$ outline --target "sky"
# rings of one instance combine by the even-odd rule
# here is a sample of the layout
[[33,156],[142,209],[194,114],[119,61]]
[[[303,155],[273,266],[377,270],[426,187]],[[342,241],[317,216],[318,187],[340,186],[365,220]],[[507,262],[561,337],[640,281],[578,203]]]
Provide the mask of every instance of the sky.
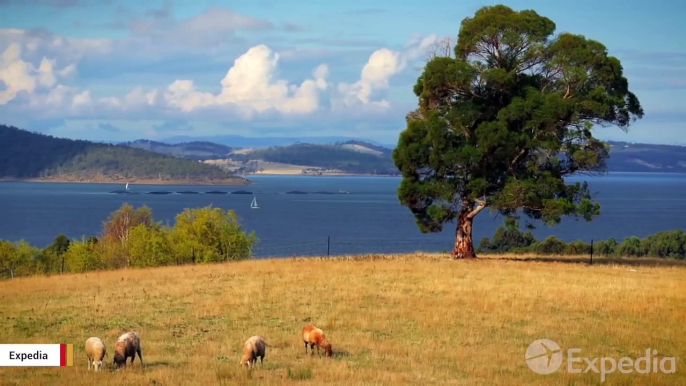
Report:
[[316,1],[236,0],[216,1],[50,0],[0,0],[0,123],[56,136],[101,141],[125,141],[143,138],[157,140],[178,136],[243,135],[253,137],[276,136],[343,136],[367,139],[394,145],[405,126],[405,114],[418,106],[412,88],[425,63],[427,47],[446,36],[454,43],[462,20],[484,5],[506,4],[516,10],[532,9],[556,22],[557,32],[572,32],[604,43],[610,55],[620,58],[631,88],[643,105],[646,115],[625,132],[616,127],[598,128],[595,135],[604,140],[686,145],[686,46],[685,2],[677,0],[646,1],[632,0],[554,1],[426,0],[422,2],[379,0]]

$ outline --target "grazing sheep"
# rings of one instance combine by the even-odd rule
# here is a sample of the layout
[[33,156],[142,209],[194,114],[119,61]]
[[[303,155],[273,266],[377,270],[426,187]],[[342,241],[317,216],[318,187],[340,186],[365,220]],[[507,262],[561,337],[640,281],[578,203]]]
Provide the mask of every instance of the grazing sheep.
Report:
[[100,338],[96,337],[91,337],[86,340],[85,345],[85,350],[88,360],[88,370],[91,371],[91,364],[96,372],[102,370],[103,360],[107,355],[106,351],[106,347]]
[[267,344],[264,339],[260,336],[251,336],[244,344],[243,347],[243,355],[240,361],[241,368],[246,363],[249,370],[256,364],[258,356],[260,358],[260,362],[262,365],[266,352],[266,348]]
[[332,344],[327,340],[326,336],[321,329],[317,328],[314,324],[308,323],[303,327],[302,334],[302,338],[304,342],[305,346],[305,352],[307,355],[307,348],[309,343],[311,350],[311,354],[314,355],[314,347],[316,344],[318,354],[321,356],[319,349],[320,347],[324,348],[327,357],[333,357]]
[[144,365],[141,352],[141,344],[140,335],[136,332],[131,331],[121,335],[116,342],[114,348],[114,364],[117,368],[126,366],[126,362],[129,357],[131,358],[131,364],[133,364],[135,359],[135,355],[138,354],[142,366]]

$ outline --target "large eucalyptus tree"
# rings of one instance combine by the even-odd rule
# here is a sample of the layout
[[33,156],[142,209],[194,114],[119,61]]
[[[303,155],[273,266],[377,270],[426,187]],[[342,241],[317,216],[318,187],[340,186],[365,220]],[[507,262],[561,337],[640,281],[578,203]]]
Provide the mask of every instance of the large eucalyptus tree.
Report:
[[617,126],[626,131],[631,121],[643,117],[643,110],[636,96],[630,91],[619,60],[609,55],[602,43],[569,33],[555,34],[555,23],[531,10],[515,11],[505,6],[482,7],[474,16],[463,20],[454,49],[455,56],[438,56],[428,61],[413,90],[419,99],[419,108],[407,115],[407,127],[401,134],[392,158],[404,178],[397,192],[401,202],[411,210],[422,232],[440,232],[445,223],[457,220],[456,239],[452,254],[456,258],[476,257],[473,245],[472,228],[474,217],[487,207],[509,217],[522,213],[530,218],[556,224],[566,215],[582,217],[588,221],[600,212],[599,204],[594,202],[585,183],[566,184],[563,177],[578,172],[603,171],[609,152],[608,146],[593,136],[594,126]]

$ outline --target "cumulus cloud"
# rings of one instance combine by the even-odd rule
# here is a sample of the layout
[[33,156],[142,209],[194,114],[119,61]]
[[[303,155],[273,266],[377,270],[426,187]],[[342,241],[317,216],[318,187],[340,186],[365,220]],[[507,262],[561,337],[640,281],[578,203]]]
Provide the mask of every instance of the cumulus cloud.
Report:
[[211,93],[199,91],[192,80],[176,80],[165,91],[164,97],[168,104],[184,111],[190,111],[207,107],[231,105],[239,107],[244,116],[249,117],[256,113],[272,111],[288,114],[304,114],[316,111],[319,105],[320,92],[328,88],[326,80],[329,72],[328,66],[322,64],[313,70],[312,77],[303,81],[300,85],[292,84],[285,80],[277,79],[277,66],[279,59],[279,54],[274,52],[268,47],[264,45],[259,45],[249,49],[246,53],[237,58],[220,83],[222,87],[221,91],[215,95]]
[[[390,113],[391,104],[382,93],[390,87],[393,77],[407,69],[437,37],[415,37],[406,46],[399,49],[382,48],[372,52],[360,70],[359,79],[350,83],[330,80],[332,70],[326,62],[313,65],[307,75],[296,81],[284,79],[279,69],[283,54],[264,44],[255,45],[234,59],[223,77],[216,80],[218,90],[207,89],[206,82],[187,78],[178,78],[165,84],[134,87],[119,95],[103,96],[101,90],[80,88],[69,85],[70,78],[77,74],[77,62],[86,56],[85,63],[93,67],[92,57],[124,49],[121,41],[90,39],[75,39],[52,35],[44,31],[0,30],[0,50],[4,41],[12,40],[0,57],[0,112],[17,117],[31,115],[32,119],[119,119],[124,112],[127,120],[153,119],[162,120],[206,119],[239,120],[256,122],[260,120],[309,117],[327,121],[361,116],[360,114]],[[233,31],[237,28],[272,28],[256,19],[247,19],[239,15],[220,12],[214,16],[203,15],[178,23],[172,21],[167,27],[201,36],[199,22],[221,25],[220,20],[231,22],[225,31]],[[166,23],[171,21],[161,12],[155,20]],[[179,130],[187,126],[153,128]],[[9,102],[13,102],[12,109],[1,107]]]
[[37,93],[41,93],[45,96],[49,96],[57,84],[57,79],[56,75],[60,76],[64,73],[64,69],[55,72],[55,61],[43,58],[38,66],[22,59],[22,49],[20,45],[12,42],[0,57],[0,82],[4,83],[4,88],[0,93],[0,105],[5,104],[15,99],[20,92],[24,92],[31,100]]
[[344,106],[348,107],[360,104],[365,105],[370,105],[381,108],[387,108],[391,105],[388,100],[384,99],[377,101],[372,100],[373,94],[377,91],[388,89],[390,79],[394,76],[405,70],[409,62],[419,58],[433,44],[439,39],[436,34],[425,37],[415,35],[412,40],[405,45],[405,52],[394,51],[387,48],[378,49],[371,54],[367,62],[362,69],[360,79],[354,83],[339,83],[338,90],[342,96],[341,101]]

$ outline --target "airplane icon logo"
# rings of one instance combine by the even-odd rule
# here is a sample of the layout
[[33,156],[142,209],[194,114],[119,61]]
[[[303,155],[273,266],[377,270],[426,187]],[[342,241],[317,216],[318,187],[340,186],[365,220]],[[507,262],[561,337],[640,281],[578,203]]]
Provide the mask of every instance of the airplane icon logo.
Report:
[[533,371],[539,374],[550,374],[557,370],[561,365],[563,357],[562,351],[560,347],[556,342],[546,339],[539,339],[530,344],[526,351],[525,358],[528,367]]

